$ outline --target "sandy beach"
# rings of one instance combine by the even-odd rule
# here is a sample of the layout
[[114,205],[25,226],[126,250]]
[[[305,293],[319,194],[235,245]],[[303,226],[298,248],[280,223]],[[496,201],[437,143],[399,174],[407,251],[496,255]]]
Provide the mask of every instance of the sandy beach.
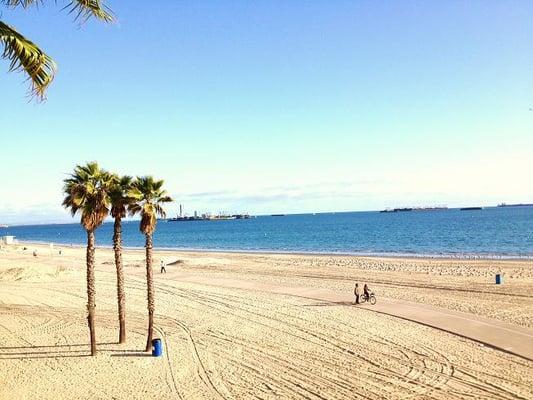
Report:
[[0,125],[0,400],[493,400],[533,400],[533,186],[531,182],[533,138],[533,52],[533,1],[174,1],[74,0],[70,1],[0,0],[0,56],[2,111]]
[[[46,246],[18,244],[0,249],[0,399],[135,399],[148,398],[171,399],[386,399],[464,399],[468,398],[533,399],[533,362],[451,333],[374,311],[370,306],[354,306],[350,301],[330,302],[294,294],[303,288],[322,290],[345,296],[352,293],[354,281],[367,282],[380,301],[408,301],[505,323],[526,330],[533,328],[533,261],[521,261],[367,258],[357,257],[155,251],[156,313],[156,336],[163,340],[164,357],[154,358],[143,352],[147,322],[144,253],[139,250],[124,251],[126,282],[128,343],[117,345],[116,281],[112,249],[96,250],[97,330],[99,355],[90,358],[86,320],[85,249],[56,245],[52,251]],[[504,285],[494,285],[494,274],[503,273]],[[159,260],[168,263],[166,275],[159,273]]]

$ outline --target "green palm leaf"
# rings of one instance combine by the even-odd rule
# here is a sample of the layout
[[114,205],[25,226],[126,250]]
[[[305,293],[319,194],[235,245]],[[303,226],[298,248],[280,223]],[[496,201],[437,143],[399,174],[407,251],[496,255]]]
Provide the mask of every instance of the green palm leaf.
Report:
[[[115,19],[110,8],[105,5],[101,0],[73,0],[63,8],[68,9],[70,13],[76,13],[76,19],[81,19],[84,21],[92,17],[108,22],[113,22]],[[24,9],[33,5],[43,3],[45,0],[0,0],[0,2],[5,4],[10,7],[22,6]]]
[[21,7],[26,8],[36,3],[40,3],[43,1],[41,0],[2,0],[1,2],[5,4],[10,7],[23,6]]
[[92,17],[102,20],[106,22],[113,22],[115,19],[110,9],[99,0],[73,0],[70,4],[63,8],[69,9],[69,13],[76,13],[76,19],[81,19],[85,21]]
[[140,212],[141,216],[141,220],[140,229],[142,233],[148,234],[152,234],[156,228],[157,216],[165,218],[166,214],[163,208],[163,203],[173,202],[172,198],[167,195],[166,191],[162,189],[164,182],[163,180],[156,180],[151,176],[138,177],[132,184],[128,195],[137,201],[129,207],[129,214],[132,216]]
[[0,21],[0,41],[4,46],[4,51],[1,57],[10,61],[10,71],[25,71],[31,83],[30,93],[41,99],[45,99],[45,92],[55,76],[56,68],[56,63],[35,44],[23,36],[14,29]]
[[81,215],[81,223],[88,231],[93,230],[102,224],[112,207],[110,195],[113,185],[113,175],[104,170],[100,169],[96,162],[91,162],[84,165],[77,165],[72,175],[68,178],[64,180],[64,189],[65,197],[62,204],[65,208],[70,209],[72,216],[79,212]]
[[[15,29],[0,21],[0,42],[5,47],[1,57],[10,61],[10,71],[24,71],[31,82],[30,94],[41,100],[45,100],[45,94],[46,90],[54,78],[57,69],[54,61],[35,44],[16,31]],[[75,19],[81,19],[83,23],[88,19],[92,17],[108,22],[113,22],[115,19],[110,9],[100,0],[73,0],[63,8],[68,9],[70,13],[76,14]],[[24,8],[45,2],[43,0],[0,0],[0,4],[4,4],[9,7],[16,7],[20,6]]]

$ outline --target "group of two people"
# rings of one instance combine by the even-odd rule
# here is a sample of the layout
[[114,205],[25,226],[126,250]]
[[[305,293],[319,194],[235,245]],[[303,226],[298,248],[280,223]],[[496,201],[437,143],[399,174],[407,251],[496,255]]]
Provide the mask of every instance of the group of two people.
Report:
[[368,285],[365,283],[361,294],[361,288],[358,283],[355,283],[354,291],[355,299],[355,304],[360,304],[360,301],[361,295],[364,295],[365,300],[368,300],[370,297],[370,291]]

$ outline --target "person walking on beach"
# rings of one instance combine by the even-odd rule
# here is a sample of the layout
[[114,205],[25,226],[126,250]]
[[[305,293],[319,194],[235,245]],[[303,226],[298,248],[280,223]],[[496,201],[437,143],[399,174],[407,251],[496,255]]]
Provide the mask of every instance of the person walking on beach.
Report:
[[359,283],[355,283],[354,291],[355,299],[356,299],[355,304],[360,304],[359,300],[360,298],[361,293],[361,289],[358,284]]
[[161,273],[166,273],[166,271],[165,264],[163,260],[162,259],[160,263],[161,267]]

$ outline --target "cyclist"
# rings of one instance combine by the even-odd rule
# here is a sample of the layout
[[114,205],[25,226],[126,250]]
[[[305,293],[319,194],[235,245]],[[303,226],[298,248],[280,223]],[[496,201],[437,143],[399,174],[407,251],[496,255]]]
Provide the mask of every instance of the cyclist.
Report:
[[366,301],[369,301],[370,297],[370,292],[367,284],[365,282],[364,286],[363,291]]

